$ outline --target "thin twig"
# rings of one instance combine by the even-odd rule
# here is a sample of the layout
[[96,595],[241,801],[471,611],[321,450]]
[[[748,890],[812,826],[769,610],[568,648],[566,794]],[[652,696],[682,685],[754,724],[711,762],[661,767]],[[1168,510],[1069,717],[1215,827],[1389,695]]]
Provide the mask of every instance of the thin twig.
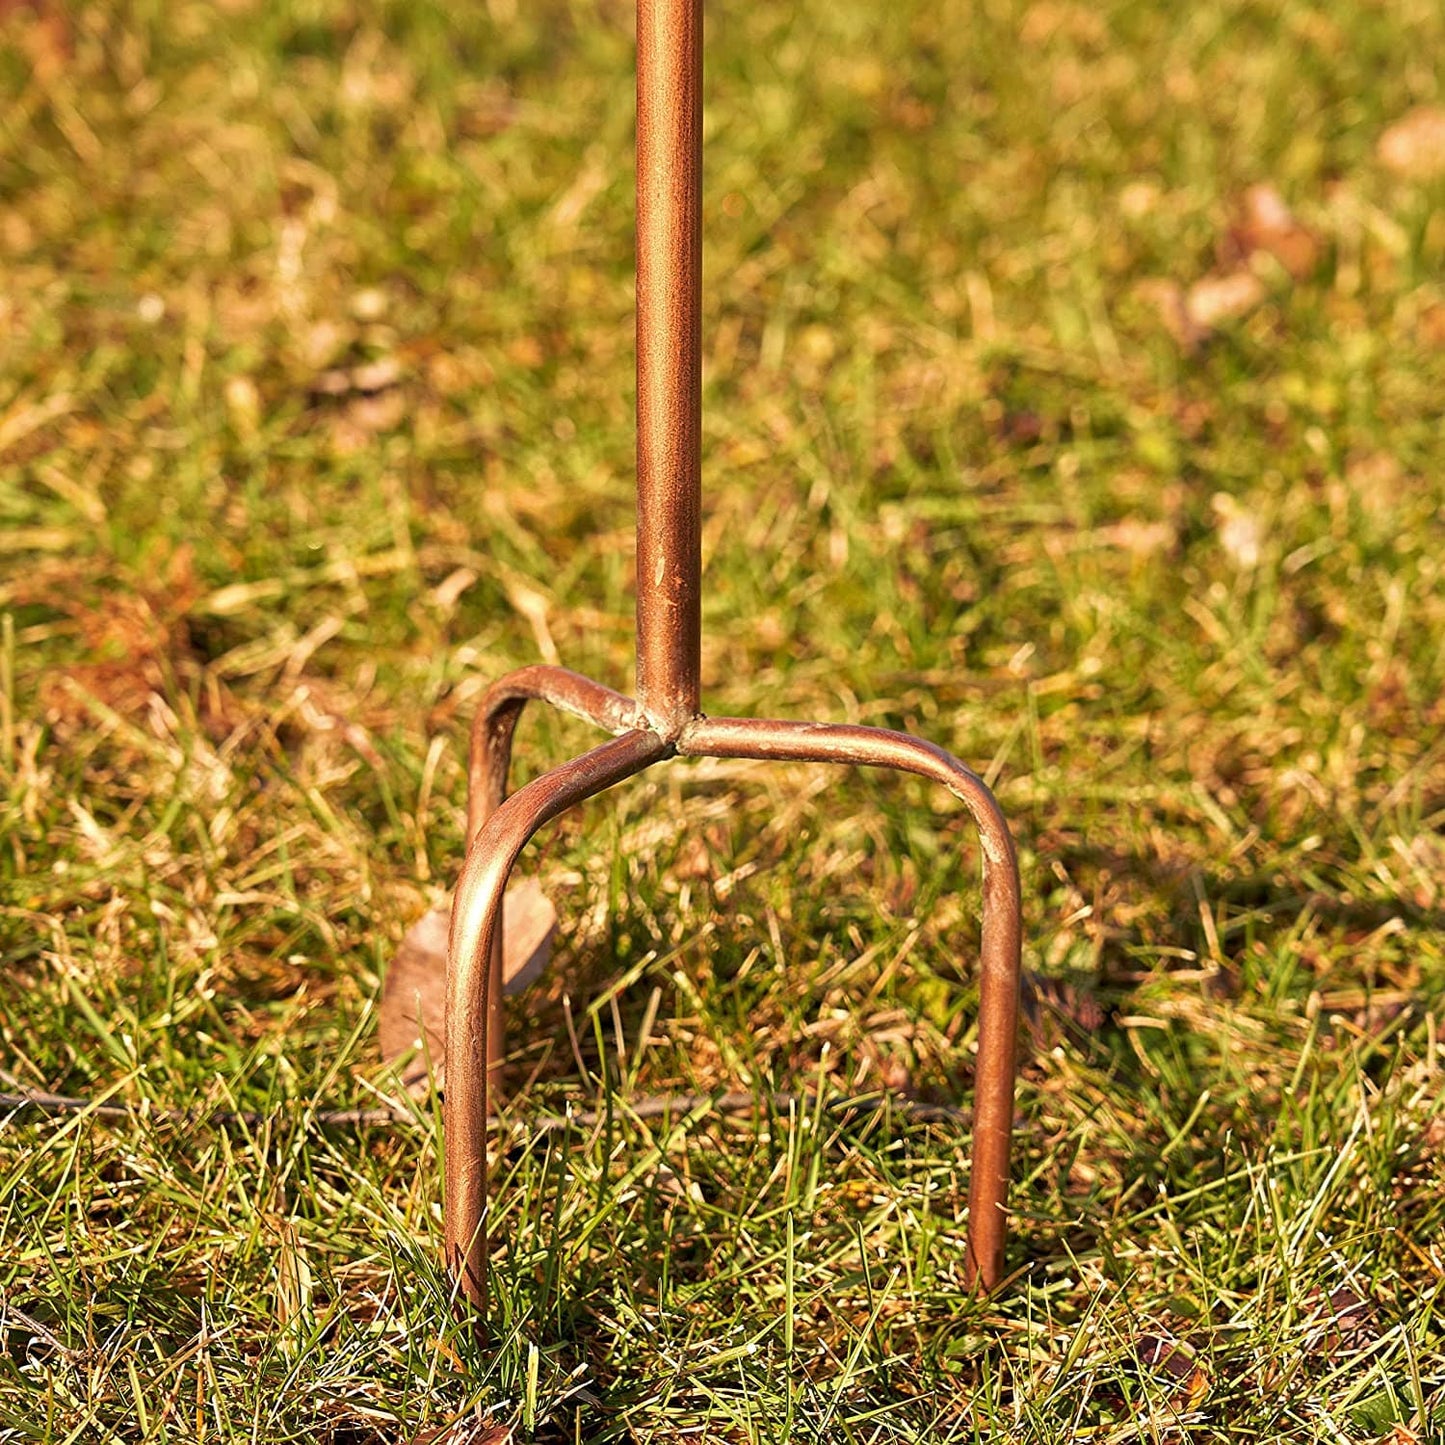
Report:
[[8,1301],[0,1294],[0,1341],[4,1338],[13,1327],[17,1326],[38,1338],[63,1358],[72,1363],[82,1362],[89,1357],[86,1351],[76,1350],[64,1344],[52,1330]]
[[[259,1126],[282,1117],[287,1110],[251,1111],[181,1109],[108,1103],[23,1088],[18,1092],[0,1093],[0,1124],[35,1117],[45,1118],[84,1113],[98,1119],[129,1120],[139,1115],[153,1121],[191,1126],[202,1124]],[[634,1119],[645,1120],[691,1114],[715,1115],[778,1114],[796,1105],[802,1113],[816,1104],[807,1094],[778,1092],[761,1095],[738,1092],[718,1094],[650,1095],[618,1102]],[[951,1106],[926,1104],[882,1094],[837,1097],[824,1103],[829,1113],[876,1112],[886,1108],[915,1122],[971,1122],[972,1111]],[[384,1127],[415,1122],[417,1115],[400,1104],[380,1109],[294,1110],[322,1128]],[[604,1116],[596,1110],[546,1114],[529,1118],[512,1113],[492,1116],[488,1124],[494,1129],[518,1129],[535,1136],[572,1128],[594,1127]]]
[[[31,1114],[47,1117],[86,1113],[98,1119],[129,1120],[139,1115],[160,1122],[192,1125],[204,1122],[258,1126],[279,1116],[283,1111],[278,1109],[271,1112],[164,1108],[145,1104],[139,1106],[114,1103],[98,1103],[92,1100],[26,1089],[19,1092],[0,1093],[0,1114],[22,1120]],[[376,1126],[405,1122],[414,1117],[399,1106],[390,1108],[317,1111],[310,1116],[319,1124],[333,1126]]]

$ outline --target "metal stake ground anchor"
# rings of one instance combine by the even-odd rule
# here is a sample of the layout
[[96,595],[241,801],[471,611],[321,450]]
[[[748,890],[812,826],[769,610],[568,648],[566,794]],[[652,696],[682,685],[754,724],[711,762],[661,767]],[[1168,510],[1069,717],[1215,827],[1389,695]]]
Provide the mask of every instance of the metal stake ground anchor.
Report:
[[[454,899],[448,948],[445,1035],[445,1237],[448,1262],[466,1299],[483,1312],[487,1302],[487,1130],[493,1074],[504,1056],[502,914],[505,886],[519,853],[538,828],[574,805],[672,756],[798,761],[884,767],[917,774],[943,784],[961,800],[976,824],[984,862],[978,1062],[965,1270],[968,1281],[990,1291],[1002,1279],[1014,1085],[1021,942],[1021,886],[1011,834],[992,793],[978,776],[939,747],[902,733],[859,726],[707,717],[700,712],[701,112],[701,0],[637,0],[637,698],[628,697],[558,666],[533,666],[516,671],[489,689],[472,729],[467,854]],[[506,796],[514,727],[525,704],[535,698],[591,721],[615,737]]]

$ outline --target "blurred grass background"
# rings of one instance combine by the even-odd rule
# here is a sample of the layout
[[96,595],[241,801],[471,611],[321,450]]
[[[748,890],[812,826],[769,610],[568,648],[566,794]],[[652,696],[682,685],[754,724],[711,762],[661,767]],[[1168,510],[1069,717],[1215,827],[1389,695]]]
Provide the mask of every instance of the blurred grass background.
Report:
[[[641,1122],[626,1100],[671,1089],[898,1093],[955,1105],[970,1098],[977,884],[969,829],[921,783],[800,768],[674,764],[561,822],[528,855],[564,917],[561,958],[515,1009],[513,1085],[547,1106],[605,1104],[604,1126],[512,1147],[501,1169],[498,1346],[484,1350],[453,1324],[439,1267],[439,1135],[433,1109],[389,1130],[318,1129],[316,1110],[375,1102],[374,1007],[387,957],[460,863],[465,725],[489,680],[540,657],[628,686],[632,643],[632,13],[623,3],[43,2],[0,19],[0,919],[0,1086],[106,1098],[131,1114],[0,1124],[0,1440],[632,1440],[1419,1441],[1442,1438],[1442,1068],[1445,283],[1445,13],[1429,1],[1210,0],[1182,9],[1146,0],[839,0],[709,5],[706,89],[705,707],[906,727],[951,748],[995,784],[1021,845],[1030,979],[1009,1288],[987,1303],[961,1291],[967,1129],[873,1111]],[[587,729],[536,710],[517,749],[522,778],[586,745]],[[267,1116],[254,1128],[206,1121],[238,1106]]]

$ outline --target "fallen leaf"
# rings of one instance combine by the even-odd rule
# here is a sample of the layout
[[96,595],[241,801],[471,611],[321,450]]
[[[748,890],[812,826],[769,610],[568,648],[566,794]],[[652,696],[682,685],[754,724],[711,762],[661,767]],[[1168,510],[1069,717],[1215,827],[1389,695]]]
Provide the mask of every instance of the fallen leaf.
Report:
[[1231,272],[1205,276],[1186,289],[1177,282],[1166,278],[1151,278],[1139,283],[1135,294],[1157,311],[1166,328],[1185,351],[1195,351],[1221,324],[1245,315],[1264,299],[1267,292],[1263,282],[1248,269],[1243,267]]
[[[201,670],[188,617],[200,593],[190,549],[181,547],[164,560],[155,558],[146,576],[125,572],[100,574],[68,561],[36,568],[12,591],[11,600],[50,608],[68,618],[82,644],[81,660],[44,672],[39,689],[42,715],[64,735],[94,726],[91,699],[132,722],[146,718],[153,698],[163,698],[172,690],[174,675],[193,680]],[[230,696],[218,685],[200,688],[201,714],[208,727],[214,721],[227,728],[236,721]]]
[[1255,308],[1265,297],[1266,289],[1261,280],[1246,268],[1223,275],[1206,276],[1192,285],[1185,296],[1184,307],[1186,316],[1193,327],[1204,332],[1213,330],[1223,323],[1243,316]]
[[1232,496],[1223,492],[1215,494],[1211,500],[1211,506],[1218,520],[1218,534],[1221,547],[1234,563],[1242,570],[1249,570],[1257,565],[1261,555],[1262,531],[1259,521]]
[[1209,1390],[1211,1383],[1210,1377],[1191,1348],[1186,1344],[1162,1333],[1142,1335],[1135,1343],[1136,1356],[1140,1364],[1162,1376],[1170,1385],[1170,1404],[1177,1410],[1192,1408]]
[[1294,280],[1301,280],[1315,271],[1322,250],[1317,236],[1295,217],[1278,189],[1263,182],[1245,190],[1236,219],[1218,245],[1220,268],[1186,287],[1171,279],[1155,278],[1141,283],[1138,294],[1158,311],[1165,324],[1182,348],[1192,351],[1225,323],[1244,317],[1264,300],[1268,290],[1252,264],[1257,256],[1270,255]]
[[1228,251],[1238,260],[1243,261],[1260,252],[1273,256],[1295,280],[1303,279],[1315,270],[1320,254],[1319,242],[1313,232],[1298,221],[1278,191],[1270,184],[1256,184],[1244,193],[1240,217],[1230,231]]
[[1333,1356],[1358,1354],[1372,1347],[1380,1338],[1375,1306],[1348,1284],[1336,1288],[1326,1297],[1320,1289],[1312,1290],[1309,1297],[1311,1329],[1305,1340],[1305,1349],[1309,1354]]
[[413,1437],[407,1445],[511,1445],[513,1438],[511,1429],[486,1421],[462,1420],[448,1425],[424,1430]]
[[1445,108],[1434,106],[1419,106],[1386,130],[1377,142],[1377,156],[1385,168],[1406,179],[1429,180],[1445,174]]
[[1384,1435],[1374,1445],[1420,1445],[1420,1438],[1415,1431],[1404,1425],[1397,1423]]
[[1166,521],[1150,521],[1137,518],[1127,518],[1119,522],[1099,528],[1096,535],[1103,544],[1121,549],[1137,556],[1149,556],[1171,550],[1179,540],[1174,525]]
[[[428,1086],[428,1060],[435,1069],[438,1089],[442,1088],[441,1063],[444,1056],[444,1026],[446,991],[446,964],[450,917],[450,908],[433,908],[408,930],[386,975],[379,1013],[379,1044],[384,1061],[401,1065],[401,1082],[415,1094],[424,1093]],[[550,959],[557,921],[556,911],[536,881],[529,878],[506,890],[503,914],[503,971],[505,992],[518,994],[538,977]]]

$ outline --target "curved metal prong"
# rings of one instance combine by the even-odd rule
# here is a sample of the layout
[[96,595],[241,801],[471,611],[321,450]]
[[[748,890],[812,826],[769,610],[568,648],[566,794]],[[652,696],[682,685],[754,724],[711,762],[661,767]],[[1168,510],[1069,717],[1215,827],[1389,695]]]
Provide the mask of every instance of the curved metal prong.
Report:
[[917,774],[943,784],[966,805],[978,830],[983,858],[983,912],[980,973],[979,1048],[975,1080],[974,1142],[970,1181],[968,1235],[965,1278],[991,1292],[1002,1279],[1006,1231],[1021,956],[1021,890],[1016,854],[1008,826],[991,791],[978,776],[942,748],[903,733],[861,726],[700,717],[684,728],[676,743],[679,755],[802,761],[885,767]]
[[448,949],[446,1021],[446,1084],[444,1097],[445,1191],[444,1235],[449,1266],[460,1278],[463,1295],[480,1309],[485,1308],[488,1249],[485,1213],[487,1189],[487,1121],[490,1108],[491,1072],[499,1052],[491,1045],[500,1031],[502,986],[499,951],[493,945],[500,936],[501,904],[508,877],[521,850],[540,826],[579,802],[639,772],[673,751],[672,745],[649,731],[630,731],[532,781],[498,807],[471,842],[455,894]]
[[[519,669],[498,680],[485,693],[472,725],[468,766],[467,845],[469,850],[488,819],[499,809],[507,796],[514,733],[523,710],[528,701],[541,700],[617,735],[633,727],[638,707],[632,699],[567,668],[539,663]],[[492,1053],[491,1066],[495,1067],[505,1052],[500,990],[494,999],[490,1035]],[[493,972],[501,971],[504,929],[499,916],[493,946],[496,951]]]
[[617,736],[636,726],[637,705],[632,699],[569,669],[542,663],[518,669],[493,684],[484,695],[472,724],[469,762],[467,841],[469,848],[483,825],[506,798],[513,734],[526,702],[539,699]]

